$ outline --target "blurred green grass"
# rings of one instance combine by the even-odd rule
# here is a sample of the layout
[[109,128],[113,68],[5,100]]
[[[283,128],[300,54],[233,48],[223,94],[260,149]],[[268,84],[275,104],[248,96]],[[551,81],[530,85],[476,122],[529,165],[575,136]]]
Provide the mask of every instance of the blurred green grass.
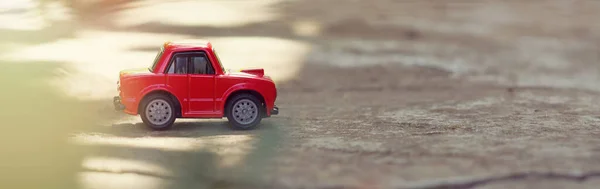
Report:
[[75,175],[81,160],[81,151],[76,150],[74,146],[68,144],[68,136],[70,132],[75,130],[84,123],[94,121],[95,114],[89,110],[88,105],[66,97],[49,85],[49,81],[55,77],[54,71],[59,68],[61,64],[43,62],[31,63],[17,63],[1,62],[0,67],[0,103],[2,107],[0,111],[0,117],[3,126],[0,139],[1,150],[0,163],[0,188],[77,188],[77,183]]

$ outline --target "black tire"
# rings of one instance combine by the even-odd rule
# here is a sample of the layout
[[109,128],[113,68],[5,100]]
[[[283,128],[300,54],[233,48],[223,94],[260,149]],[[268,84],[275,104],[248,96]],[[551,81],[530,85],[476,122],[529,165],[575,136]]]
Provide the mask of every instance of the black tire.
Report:
[[[144,99],[141,103],[140,117],[146,126],[153,130],[166,130],[171,129],[176,118],[176,112],[177,108],[174,103],[172,99],[167,96],[160,94],[155,94],[144,98]],[[169,108],[165,113],[166,121],[160,120],[161,122],[160,124],[152,123],[157,120],[155,118],[154,121],[149,120],[146,112],[149,107],[148,104],[152,102],[153,103],[159,103],[161,104],[166,102]]]
[[[260,100],[256,96],[246,93],[242,93],[244,94],[239,94],[233,97],[227,102],[226,107],[226,116],[229,122],[230,128],[238,130],[248,130],[256,128],[260,123],[264,113],[264,109]],[[234,105],[241,101],[247,102],[249,101],[253,103],[256,108],[257,113],[252,122],[248,123],[242,123],[235,119],[235,112]]]

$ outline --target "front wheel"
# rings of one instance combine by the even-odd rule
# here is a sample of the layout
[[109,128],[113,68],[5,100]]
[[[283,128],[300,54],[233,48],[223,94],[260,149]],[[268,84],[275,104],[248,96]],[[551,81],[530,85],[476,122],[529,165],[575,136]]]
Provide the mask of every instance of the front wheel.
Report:
[[144,123],[150,128],[154,130],[166,130],[171,128],[176,118],[175,113],[174,104],[171,99],[163,95],[152,95],[145,99],[144,100],[141,113],[141,117]]
[[255,128],[260,122],[263,116],[262,106],[259,100],[254,96],[250,94],[240,94],[235,96],[227,102],[226,110],[226,115],[231,126],[235,129],[247,130]]

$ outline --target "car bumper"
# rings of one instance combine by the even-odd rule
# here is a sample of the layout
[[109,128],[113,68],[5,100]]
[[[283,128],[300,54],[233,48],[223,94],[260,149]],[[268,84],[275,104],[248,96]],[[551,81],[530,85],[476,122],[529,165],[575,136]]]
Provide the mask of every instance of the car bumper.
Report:
[[120,111],[124,110],[125,109],[125,105],[121,103],[121,98],[119,96],[115,96],[114,98],[113,96],[113,103],[115,110]]

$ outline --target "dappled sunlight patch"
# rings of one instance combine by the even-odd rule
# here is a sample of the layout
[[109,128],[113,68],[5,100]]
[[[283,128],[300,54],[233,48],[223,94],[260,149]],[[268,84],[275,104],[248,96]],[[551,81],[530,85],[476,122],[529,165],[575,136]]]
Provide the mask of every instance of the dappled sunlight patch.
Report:
[[83,187],[80,188],[91,189],[120,188],[132,188],[155,189],[161,189],[168,188],[167,186],[170,181],[160,178],[151,176],[147,176],[136,174],[118,174],[103,172],[83,172],[78,174],[79,181]]
[[401,122],[405,122],[426,123],[431,125],[442,126],[448,126],[460,124],[464,124],[462,121],[445,114],[430,111],[426,109],[414,108],[415,107],[408,109],[404,109],[392,112],[387,112],[379,117],[386,118],[390,118],[396,121]]
[[320,35],[322,31],[322,27],[320,23],[313,21],[303,20],[305,21],[297,21],[292,24],[292,27],[293,31],[296,35],[308,37],[314,37]]
[[0,15],[0,29],[23,30],[38,30],[44,28],[46,24],[43,19],[42,15],[36,9],[37,3],[32,0],[6,0],[0,2],[0,12],[5,12]]
[[[70,63],[86,64],[87,70],[94,70],[98,68],[109,67],[117,67],[124,68],[132,66],[149,66],[156,53],[164,42],[176,39],[190,38],[190,36],[170,34],[160,34],[133,32],[109,32],[89,30],[85,30],[77,33],[76,38],[58,40],[51,42],[5,52],[5,55],[0,58],[13,61],[58,61]],[[134,49],[142,47],[154,47],[156,52],[137,51]]]
[[174,176],[173,172],[164,167],[154,164],[147,162],[131,159],[123,159],[112,157],[101,157],[94,156],[88,157],[83,159],[82,167],[86,170],[94,171],[99,172],[118,173],[129,172],[144,172],[153,173],[159,175],[170,176]]
[[79,135],[74,138],[74,142],[78,144],[89,145],[105,145],[127,147],[150,148],[175,151],[189,151],[202,148],[206,146],[204,141],[193,138],[165,137],[156,138],[154,137],[149,137],[133,138],[112,136],[88,135],[82,134],[84,135]]
[[459,52],[467,51],[466,47],[450,44],[444,44],[432,43],[427,41],[371,40],[345,40],[333,40],[324,45],[316,46],[311,52],[310,56],[306,57],[308,62],[323,63],[340,67],[351,68],[372,66],[388,64],[395,64],[407,66],[438,68],[449,72],[456,76],[463,75],[472,72],[481,70],[481,65],[471,64],[475,59],[474,54],[464,55],[459,57],[452,54]]
[[[57,70],[61,76],[52,81],[56,86],[69,95],[75,97],[82,99],[94,99],[107,98],[116,95],[116,82],[118,79],[118,74],[120,70],[129,68],[146,67],[150,66],[155,55],[165,41],[176,39],[189,38],[189,36],[166,34],[133,33],[121,32],[83,31],[78,33],[76,38],[59,40],[52,42],[14,50],[6,53],[0,59],[17,62],[51,61],[65,63],[68,65],[68,69]],[[135,48],[146,47],[157,51],[136,51]]]
[[67,21],[72,19],[72,15],[70,11],[63,2],[57,1],[46,1],[43,5],[40,1],[30,0],[5,0],[0,3],[0,29],[6,29],[20,31],[31,31],[40,30],[52,26],[52,22],[61,21]]
[[[156,149],[168,151],[178,151],[182,152],[203,151],[214,153],[219,157],[218,166],[222,168],[232,168],[240,165],[245,158],[254,148],[253,144],[257,141],[252,135],[225,135],[198,137],[143,137],[135,138],[115,136],[84,134],[79,134],[71,139],[74,143],[91,147],[93,149],[94,146],[106,146],[132,148],[143,148]],[[154,155],[161,155],[159,154],[151,154]]]
[[[116,89],[116,83],[119,71],[124,69],[149,67],[159,49],[164,42],[195,38],[190,36],[169,34],[161,34],[90,31],[79,32],[76,38],[59,40],[52,42],[6,52],[0,59],[16,62],[43,61],[63,62],[68,64],[68,69],[56,70],[61,76],[52,81],[54,85],[71,96],[83,99],[96,99],[109,98],[117,94]],[[226,69],[261,68],[276,81],[284,81],[295,76],[300,69],[304,59],[310,48],[308,44],[290,40],[266,37],[208,37],[216,48]]]
[[[489,82],[501,85],[525,87],[538,86],[560,88],[572,88],[598,91],[600,88],[596,81],[600,81],[599,64],[593,64],[597,59],[596,53],[597,45],[589,40],[543,36],[532,36],[528,37],[514,37],[516,42],[512,43],[482,40],[477,38],[461,37],[445,41],[435,38],[423,40],[384,40],[334,39],[322,44],[316,45],[306,58],[306,62],[354,68],[389,64],[417,67],[428,67],[440,69],[450,72],[452,77],[465,79],[476,82]],[[469,41],[469,43],[464,43],[460,41]]]
[[[274,20],[277,16],[271,9],[270,6],[275,3],[282,1],[280,0],[263,0],[259,1],[181,1],[159,2],[142,2],[132,3],[134,8],[128,9],[118,13],[115,17],[116,24],[120,26],[132,26],[153,23],[184,26],[202,26],[225,27],[231,27]],[[134,7],[136,4],[141,6]]]
[[239,70],[245,68],[264,68],[267,75],[277,82],[282,82],[290,79],[296,76],[304,63],[305,56],[307,56],[311,48],[309,44],[293,40],[268,37],[209,37],[219,55],[225,69]]
[[484,97],[486,98],[471,100],[473,101],[460,102],[452,101],[448,103],[438,104],[433,105],[431,109],[447,109],[466,110],[470,110],[478,108],[483,108],[495,106],[499,104],[504,103],[505,99],[502,97]]
[[323,149],[328,150],[336,150],[350,152],[360,151],[365,152],[385,152],[387,149],[383,147],[382,143],[365,141],[356,141],[358,140],[348,141],[338,137],[327,137],[325,138],[317,138],[311,139],[302,146],[310,147],[314,147]]

